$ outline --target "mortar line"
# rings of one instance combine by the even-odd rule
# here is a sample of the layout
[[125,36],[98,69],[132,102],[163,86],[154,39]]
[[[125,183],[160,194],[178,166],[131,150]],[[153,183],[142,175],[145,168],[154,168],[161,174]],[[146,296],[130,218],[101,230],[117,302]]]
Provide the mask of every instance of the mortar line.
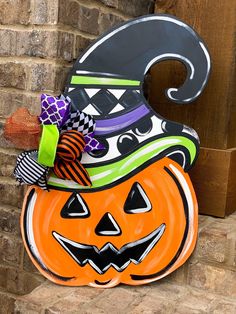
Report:
[[1,56],[0,59],[0,64],[8,62],[21,63],[27,62],[27,66],[29,64],[45,64],[58,65],[69,66],[73,61],[62,60],[64,59],[56,57],[49,57],[47,56],[44,58],[36,56],[35,57],[24,55],[21,56]]
[[60,22],[55,26],[38,25],[36,26],[31,24],[26,27],[25,27],[21,25],[20,26],[16,24],[0,25],[0,31],[3,30],[8,31],[25,32],[41,31],[56,32],[65,32],[86,37],[90,39],[95,39],[97,36],[78,29],[70,25],[65,24]]
[[118,16],[123,18],[126,19],[132,19],[133,17],[133,16],[126,14],[120,10],[116,8],[110,7],[102,3],[97,1],[98,0],[90,0],[88,4],[88,1],[86,0],[74,0],[78,3],[88,8],[93,8],[98,9],[101,13],[101,11],[105,13],[111,13]]

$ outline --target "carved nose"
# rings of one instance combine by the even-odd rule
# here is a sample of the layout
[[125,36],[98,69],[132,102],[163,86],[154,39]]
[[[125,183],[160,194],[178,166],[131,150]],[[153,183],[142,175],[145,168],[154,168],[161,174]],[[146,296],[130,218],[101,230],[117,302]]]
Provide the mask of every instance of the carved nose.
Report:
[[122,234],[121,230],[118,224],[114,218],[110,213],[106,213],[101,219],[97,225],[95,231],[96,234],[100,236],[117,236]]

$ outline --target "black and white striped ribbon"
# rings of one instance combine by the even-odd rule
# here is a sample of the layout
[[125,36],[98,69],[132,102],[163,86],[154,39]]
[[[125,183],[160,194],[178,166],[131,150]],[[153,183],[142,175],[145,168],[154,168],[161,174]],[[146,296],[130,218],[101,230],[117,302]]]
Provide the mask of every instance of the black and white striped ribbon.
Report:
[[21,184],[26,184],[30,185],[34,184],[45,190],[47,190],[47,176],[49,169],[49,168],[39,164],[37,161],[37,150],[32,151],[24,152],[17,157],[16,166],[14,170],[14,177],[15,175],[17,181]]

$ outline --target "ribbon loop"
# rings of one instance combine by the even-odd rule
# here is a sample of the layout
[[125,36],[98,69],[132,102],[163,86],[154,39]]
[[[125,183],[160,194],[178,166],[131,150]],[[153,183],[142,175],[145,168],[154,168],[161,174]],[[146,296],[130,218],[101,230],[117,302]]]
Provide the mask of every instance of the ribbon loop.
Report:
[[71,101],[69,97],[65,97],[62,95],[56,97],[45,94],[41,94],[41,114],[39,117],[41,124],[46,125],[51,125],[49,124],[57,125],[58,128],[61,128],[65,122],[68,118],[69,113],[70,109],[70,105]]
[[95,150],[101,150],[105,149],[105,146],[101,143],[95,138],[94,137],[94,133],[90,134],[89,134],[84,137],[85,138],[85,142],[86,144],[84,150],[85,152],[89,152]]
[[55,158],[56,156],[56,151],[59,138],[59,133],[58,129],[56,125],[43,125],[42,128],[42,133],[40,142],[39,146],[38,157],[38,162],[44,166],[53,167]]
[[54,172],[59,178],[72,180],[76,182],[81,185],[91,186],[91,182],[88,174],[86,170],[82,165],[78,159],[81,155],[84,150],[85,146],[85,140],[83,134],[79,132],[74,130],[70,130],[61,134],[57,148],[57,157],[54,168]]
[[67,121],[65,123],[62,128],[64,130],[75,130],[82,133],[84,135],[86,135],[94,132],[96,125],[96,123],[92,116],[83,112],[79,111],[75,111],[77,112],[71,112],[69,116]]
[[72,161],[78,158],[84,150],[85,146],[85,141],[84,137],[80,132],[71,130],[64,133],[60,136],[57,148],[57,157],[59,157],[67,161]]
[[26,184],[30,185],[34,184],[40,186],[43,190],[47,190],[47,176],[49,169],[49,168],[39,164],[37,161],[38,156],[38,152],[36,150],[34,151],[30,151],[21,153],[17,158],[16,165],[16,166],[13,173],[16,178],[17,181],[21,184]]
[[73,161],[68,161],[61,159],[57,159],[54,168],[54,172],[57,176],[58,177],[65,180],[65,179],[72,180],[83,186],[91,186],[92,184],[88,173],[81,163],[77,159]]

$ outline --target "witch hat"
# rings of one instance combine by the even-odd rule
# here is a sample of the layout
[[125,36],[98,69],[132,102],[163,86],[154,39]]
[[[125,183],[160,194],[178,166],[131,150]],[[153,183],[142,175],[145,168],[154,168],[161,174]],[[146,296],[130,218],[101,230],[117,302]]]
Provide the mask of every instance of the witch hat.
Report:
[[[203,41],[191,27],[174,17],[167,15],[147,15],[124,23],[108,32],[96,40],[77,60],[69,76],[64,94],[72,100],[72,112],[79,110],[92,115],[96,121],[95,134],[107,149],[83,154],[82,161],[90,175],[92,182],[92,189],[97,189],[116,184],[125,180],[148,165],[166,156],[179,162],[186,171],[192,166],[198,154],[199,148],[198,136],[194,130],[181,124],[164,119],[149,106],[143,94],[142,88],[145,75],[153,64],[169,59],[175,59],[180,61],[186,66],[187,76],[183,85],[178,88],[169,88],[166,92],[166,97],[174,102],[187,104],[195,100],[202,92],[208,80],[211,65],[208,51]],[[49,180],[49,184],[63,188],[82,188],[72,182],[61,180],[52,175]]]

